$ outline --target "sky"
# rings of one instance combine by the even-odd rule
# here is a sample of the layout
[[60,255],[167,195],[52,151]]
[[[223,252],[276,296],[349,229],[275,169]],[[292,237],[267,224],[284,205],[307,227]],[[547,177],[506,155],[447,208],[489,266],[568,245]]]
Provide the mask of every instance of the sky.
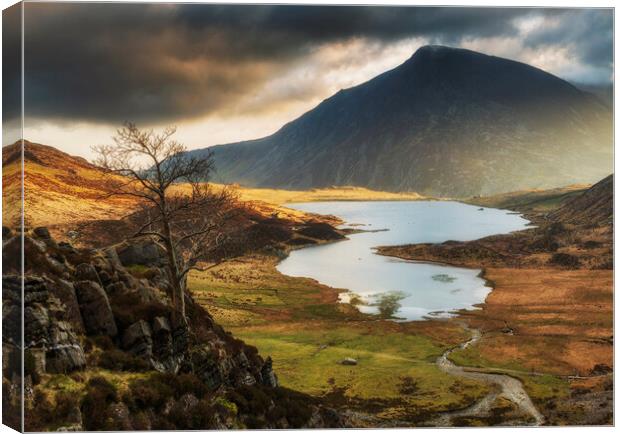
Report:
[[[613,13],[611,9],[538,9],[526,8],[295,6],[248,5],[68,3],[25,3],[24,20],[25,139],[57,147],[74,155],[91,158],[91,145],[110,143],[115,130],[125,121],[136,122],[139,127],[160,129],[171,124],[178,127],[176,138],[192,149],[264,137],[310,109],[339,90],[360,84],[406,61],[421,45],[436,44],[466,48],[528,63],[588,89],[610,87],[613,77]],[[19,102],[20,70],[6,65],[19,65],[19,15],[11,11],[3,13],[3,124],[3,146],[18,139]]]

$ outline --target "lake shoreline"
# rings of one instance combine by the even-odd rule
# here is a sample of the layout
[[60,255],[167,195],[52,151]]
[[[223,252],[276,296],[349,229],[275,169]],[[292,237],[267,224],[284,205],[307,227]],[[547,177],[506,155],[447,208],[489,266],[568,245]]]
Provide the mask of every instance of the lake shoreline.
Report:
[[[484,301],[489,292],[487,282],[479,277],[480,271],[469,267],[456,267],[448,263],[435,261],[418,261],[414,264],[390,260],[376,252],[386,243],[395,244],[414,240],[429,239],[444,240],[470,238],[497,233],[504,233],[525,228],[528,222],[517,215],[508,214],[501,210],[488,210],[483,214],[477,207],[452,201],[434,202],[416,201],[378,204],[367,202],[348,204],[331,202],[320,204],[303,203],[294,207],[296,211],[336,215],[345,223],[338,227],[348,235],[349,241],[345,244],[315,244],[316,248],[296,249],[276,267],[279,271],[290,276],[309,277],[332,287],[347,288],[349,295],[360,301],[355,305],[364,313],[376,314],[380,311],[385,316],[384,308],[388,305],[397,306],[393,316],[402,321],[423,320],[428,316],[435,317],[434,313],[443,311],[443,316],[452,316],[454,311],[473,308]],[[445,281],[435,277],[448,273],[451,277]],[[343,303],[349,301],[347,296],[341,296]],[[442,222],[441,226],[435,225],[438,220]],[[349,228],[350,224],[356,224],[354,229]]]

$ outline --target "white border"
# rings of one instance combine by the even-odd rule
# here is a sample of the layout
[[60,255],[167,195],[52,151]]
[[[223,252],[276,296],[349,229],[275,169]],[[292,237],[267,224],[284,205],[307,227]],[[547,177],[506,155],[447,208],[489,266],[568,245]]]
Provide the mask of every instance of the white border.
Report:
[[[333,4],[350,5],[395,5],[418,6],[475,6],[498,7],[558,7],[591,8],[595,7],[614,8],[614,24],[618,15],[613,1],[596,0],[584,1],[552,1],[548,0],[540,2],[530,0],[526,2],[510,1],[492,1],[476,0],[464,1],[452,0],[448,2],[444,1],[430,0],[421,1],[393,0],[388,1],[380,0],[315,0],[309,1],[291,0],[284,2],[270,2],[255,0],[205,1],[144,0],[135,0],[131,1],[113,1],[123,3],[204,3],[257,4],[269,3],[274,4],[304,4],[327,5]],[[560,430],[564,433],[584,433],[591,430],[602,433],[615,432],[615,427],[544,427],[540,428],[520,427],[504,428],[449,428],[458,431],[479,432],[494,434],[522,433],[531,430]],[[446,428],[417,428],[415,429],[391,429],[401,432],[427,433]],[[619,404],[615,397],[615,390],[617,386],[616,376],[614,382],[614,415],[618,415]],[[618,58],[618,35],[614,30],[614,59]],[[0,0],[0,4],[3,10],[17,2],[10,0]],[[16,432],[6,426],[0,424],[0,434]],[[614,243],[614,270],[618,269],[619,261]],[[327,432],[331,430],[289,430],[295,432],[305,431],[314,433]],[[614,184],[614,203],[618,203],[620,195]],[[364,433],[372,430],[349,429],[347,433]],[[616,167],[620,157],[619,153],[614,153],[614,167]],[[614,128],[614,142],[618,143],[618,130]],[[614,360],[617,360],[618,347],[617,344],[614,348]],[[614,108],[618,102],[618,94],[614,92]],[[617,300],[614,296],[614,319],[617,306]],[[150,433],[166,433],[166,431],[150,431]],[[83,0],[83,2],[97,2],[97,0]],[[616,124],[616,114],[614,109],[614,127]],[[616,288],[616,282],[614,278],[614,293]],[[22,115],[22,135],[23,133],[23,113]],[[267,430],[262,432],[277,432],[275,431]],[[614,82],[615,80],[615,67],[614,69]],[[596,33],[596,28],[591,30]],[[0,201],[0,212],[2,206]],[[2,266],[0,262],[0,273]]]

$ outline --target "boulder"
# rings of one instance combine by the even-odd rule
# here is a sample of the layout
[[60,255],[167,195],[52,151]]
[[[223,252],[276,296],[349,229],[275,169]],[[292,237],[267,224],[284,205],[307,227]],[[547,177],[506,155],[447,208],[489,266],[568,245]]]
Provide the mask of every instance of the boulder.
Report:
[[46,366],[47,372],[54,373],[66,373],[78,369],[83,369],[86,365],[86,358],[82,347],[70,324],[64,321],[54,322],[49,332],[49,342],[46,353]]
[[61,279],[59,279],[51,284],[53,294],[61,301],[67,321],[69,321],[76,332],[83,333],[85,329],[81,314],[80,308],[73,283],[69,281]]
[[272,360],[269,355],[265,361],[261,369],[262,384],[269,387],[278,387],[278,380],[272,366]]
[[162,245],[153,239],[147,237],[123,242],[115,246],[116,252],[120,261],[125,266],[138,265],[161,267],[167,263],[167,256],[166,251]]
[[78,254],[78,251],[69,243],[62,241],[58,243],[58,248],[65,254]]
[[207,345],[193,347],[190,357],[191,368],[194,374],[198,376],[209,388],[216,389],[225,382],[222,373],[222,372],[215,354],[211,348]]
[[350,358],[344,358],[340,363],[340,364],[350,366],[354,366],[358,364],[358,362],[356,359]]
[[76,280],[81,281],[86,281],[84,280],[95,282],[102,286],[101,281],[97,272],[94,266],[88,263],[82,263],[76,266],[75,275]]
[[9,228],[5,226],[2,226],[2,239],[5,241],[12,237],[13,235],[12,230]]
[[38,227],[33,230],[34,235],[39,239],[47,241],[52,240],[52,238],[48,228],[44,227]]
[[123,348],[135,355],[146,358],[152,357],[153,344],[151,330],[149,325],[145,320],[140,320],[127,328],[123,334],[122,343]]
[[71,322],[68,321],[67,305],[56,296],[55,283],[46,279],[30,276],[26,276],[24,283],[25,296],[24,301],[24,318],[26,326],[24,332],[25,347],[32,358],[35,371],[55,373],[66,373],[77,369],[81,369],[86,365],[86,361],[83,349]]
[[86,331],[90,334],[102,334],[112,336],[117,335],[117,329],[112,311],[107,295],[98,283],[90,281],[80,281],[75,284],[76,292]]
[[119,281],[108,284],[105,288],[106,292],[108,295],[113,296],[126,293],[128,290],[127,286],[122,281]]
[[154,318],[153,323],[153,330],[155,334],[159,334],[162,333],[170,334],[171,332],[171,327],[169,322],[167,318],[159,316],[161,317],[158,317]]
[[114,269],[121,269],[123,268],[120,260],[116,250],[114,247],[110,247],[103,249],[102,252],[105,258]]

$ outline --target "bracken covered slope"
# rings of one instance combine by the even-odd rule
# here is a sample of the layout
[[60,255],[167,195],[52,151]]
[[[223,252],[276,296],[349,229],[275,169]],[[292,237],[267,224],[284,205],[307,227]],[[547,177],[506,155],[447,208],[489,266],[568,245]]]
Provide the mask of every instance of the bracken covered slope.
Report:
[[[24,191],[25,225],[30,226],[70,223],[82,220],[119,218],[136,204],[134,200],[118,197],[107,197],[103,185],[106,179],[105,172],[100,168],[79,157],[73,157],[52,147],[24,141]],[[6,203],[15,204],[20,202],[21,168],[21,141],[3,148],[3,198]],[[3,209],[3,225],[14,226],[19,216],[19,209],[13,206]]]

